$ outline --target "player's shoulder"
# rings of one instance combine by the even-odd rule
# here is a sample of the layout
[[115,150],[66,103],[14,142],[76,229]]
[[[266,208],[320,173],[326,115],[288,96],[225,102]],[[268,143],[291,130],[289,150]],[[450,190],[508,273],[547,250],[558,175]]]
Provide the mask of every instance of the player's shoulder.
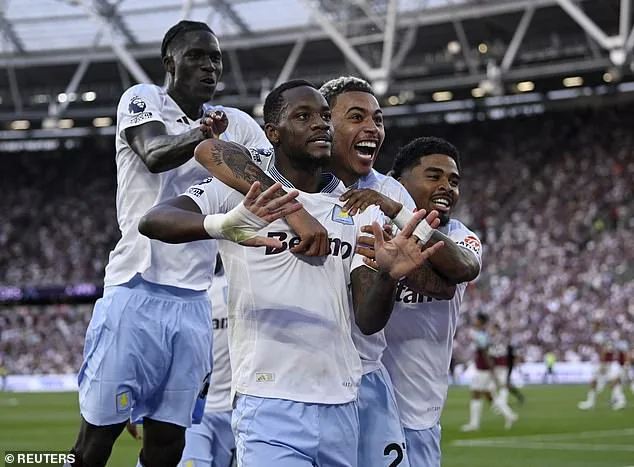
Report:
[[125,100],[130,100],[136,97],[138,99],[144,99],[161,98],[167,94],[164,89],[156,85],[147,83],[140,83],[132,86],[123,92],[121,99],[122,103]]
[[451,218],[447,226],[447,233],[457,244],[470,250],[479,255],[481,254],[482,244],[480,239],[477,234],[470,229],[464,224],[460,220]]

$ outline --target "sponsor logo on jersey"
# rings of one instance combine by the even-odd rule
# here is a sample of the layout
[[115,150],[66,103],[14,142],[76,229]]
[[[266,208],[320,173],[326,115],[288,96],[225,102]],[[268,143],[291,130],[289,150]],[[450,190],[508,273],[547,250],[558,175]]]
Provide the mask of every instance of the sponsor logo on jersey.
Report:
[[334,205],[332,213],[332,220],[335,222],[347,225],[354,225],[354,219],[350,216],[348,212],[343,210],[342,206]]
[[188,125],[190,125],[190,123],[187,117],[185,116],[183,116],[176,120],[178,123],[182,123]]
[[116,401],[117,411],[120,413],[127,413],[130,409],[130,391],[126,391],[119,393],[116,397]]
[[[277,238],[283,243],[281,248],[266,247],[265,251],[265,255],[272,255],[281,253],[287,250],[296,247],[301,241],[300,237],[291,237],[289,240],[287,232],[268,232],[267,236],[270,238]],[[349,258],[353,252],[353,248],[351,244],[338,238],[329,238],[329,246],[328,255],[341,256],[343,260]]]
[[428,303],[433,301],[434,299],[414,291],[405,285],[401,282],[398,283],[395,301],[409,304],[410,303]]
[[221,329],[226,329],[228,326],[228,318],[220,318],[222,319],[213,318],[212,320],[213,328],[214,330]]
[[478,239],[474,235],[469,235],[462,240],[456,243],[470,250],[479,256],[481,249],[481,245]]
[[190,187],[187,191],[187,193],[192,195],[196,197],[201,197],[204,192],[204,190],[200,188],[196,187]]

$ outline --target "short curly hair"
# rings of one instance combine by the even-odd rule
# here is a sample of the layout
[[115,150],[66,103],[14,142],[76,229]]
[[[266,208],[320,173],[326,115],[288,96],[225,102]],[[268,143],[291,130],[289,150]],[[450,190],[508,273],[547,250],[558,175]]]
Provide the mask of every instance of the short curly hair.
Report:
[[271,91],[266,97],[263,108],[263,116],[265,124],[269,123],[278,124],[286,108],[287,102],[283,95],[284,91],[298,87],[306,86],[317,90],[317,87],[312,83],[308,81],[300,79],[295,79],[282,83]]
[[331,108],[334,107],[337,97],[343,93],[356,91],[361,92],[365,92],[374,96],[375,94],[370,83],[360,78],[352,76],[340,76],[340,77],[332,79],[323,84],[319,90],[326,100]]
[[446,155],[454,160],[459,171],[461,171],[461,165],[459,151],[455,146],[442,138],[434,137],[420,137],[413,140],[399,150],[395,157],[392,169],[391,168],[390,175],[395,178],[401,177],[404,172],[418,165],[421,157],[436,154]]

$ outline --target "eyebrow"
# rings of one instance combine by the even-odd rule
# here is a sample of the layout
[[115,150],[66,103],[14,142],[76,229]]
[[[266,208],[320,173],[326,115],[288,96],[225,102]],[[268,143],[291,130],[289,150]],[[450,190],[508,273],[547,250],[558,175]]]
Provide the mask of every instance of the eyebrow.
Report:
[[[358,111],[362,113],[368,113],[368,110],[364,108],[356,106],[353,106],[346,111],[346,113],[349,113],[353,111]],[[382,114],[384,114],[383,113],[381,109],[377,109],[374,113],[375,114],[379,113]]]
[[[424,172],[430,172],[440,174],[444,174],[445,170],[442,169],[437,167],[428,167],[424,169]],[[456,172],[452,172],[448,175],[451,177],[452,176],[459,179],[461,178],[459,174]]]

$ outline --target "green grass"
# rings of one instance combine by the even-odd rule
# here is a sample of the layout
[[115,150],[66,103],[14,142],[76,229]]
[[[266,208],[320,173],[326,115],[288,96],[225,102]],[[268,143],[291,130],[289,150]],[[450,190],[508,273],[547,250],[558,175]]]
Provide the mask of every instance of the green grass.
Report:
[[[607,407],[608,393],[603,393],[595,410],[584,412],[577,409],[576,404],[585,397],[586,388],[582,386],[535,386],[525,388],[528,403],[518,410],[521,420],[509,431],[504,430],[502,418],[491,413],[487,405],[484,409],[481,432],[463,434],[458,430],[468,419],[468,390],[464,388],[452,388],[443,416],[443,467],[617,467],[634,466],[634,410],[631,406],[621,412],[614,412]],[[73,444],[78,426],[77,394],[71,393],[22,394],[0,393],[0,450],[46,450],[65,451]],[[116,467],[134,465],[140,444],[124,432],[115,446],[109,465]],[[466,445],[466,441],[473,441],[477,445]]]

